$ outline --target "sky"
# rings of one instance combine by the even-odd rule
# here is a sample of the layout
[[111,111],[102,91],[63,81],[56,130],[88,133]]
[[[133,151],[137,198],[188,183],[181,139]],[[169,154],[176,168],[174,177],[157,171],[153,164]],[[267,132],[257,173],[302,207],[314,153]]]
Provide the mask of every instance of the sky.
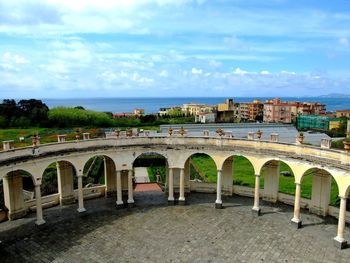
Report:
[[350,0],[130,0],[10,0],[0,0],[0,98],[153,97],[168,97],[313,96],[335,93],[350,93]]

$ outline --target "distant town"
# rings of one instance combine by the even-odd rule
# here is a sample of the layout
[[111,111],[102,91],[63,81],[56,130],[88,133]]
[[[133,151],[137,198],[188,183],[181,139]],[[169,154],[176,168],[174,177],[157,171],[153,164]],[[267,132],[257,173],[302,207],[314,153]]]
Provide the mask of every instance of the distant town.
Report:
[[[216,105],[212,105],[195,103],[187,103],[180,106],[160,108],[158,112],[158,116],[193,116],[196,123],[271,123],[294,124],[298,130],[312,130],[333,132],[333,136],[342,136],[346,131],[347,122],[350,117],[350,109],[338,110],[334,112],[327,112],[326,105],[318,102],[283,101],[278,98],[265,101],[255,100],[248,102],[237,102],[229,98],[224,101]],[[135,109],[134,112],[113,114],[113,118],[138,117],[144,115],[144,109]]]

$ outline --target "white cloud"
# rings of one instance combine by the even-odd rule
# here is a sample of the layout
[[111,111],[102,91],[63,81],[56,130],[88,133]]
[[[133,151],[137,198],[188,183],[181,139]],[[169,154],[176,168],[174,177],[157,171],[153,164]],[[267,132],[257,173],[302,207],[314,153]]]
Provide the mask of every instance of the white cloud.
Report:
[[270,74],[270,72],[266,70],[263,70],[259,73],[262,75],[266,75]]
[[236,68],[233,72],[233,74],[242,75],[248,74],[250,72],[246,71],[245,71],[239,68]]
[[193,73],[191,74],[198,75],[199,75],[203,73],[203,70],[202,69],[198,69],[194,67],[193,67],[191,71]]
[[169,75],[167,70],[162,70],[159,75],[159,76],[164,77],[168,77],[168,75]]

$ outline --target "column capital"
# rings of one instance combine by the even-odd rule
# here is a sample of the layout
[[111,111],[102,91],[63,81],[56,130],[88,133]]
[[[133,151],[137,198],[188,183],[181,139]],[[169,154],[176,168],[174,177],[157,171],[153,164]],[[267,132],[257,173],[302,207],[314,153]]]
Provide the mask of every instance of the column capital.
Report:
[[260,177],[260,174],[255,174],[255,177]]
[[35,186],[35,187],[40,186],[41,186],[42,182],[42,178],[33,178],[33,182]]
[[217,172],[222,172],[222,169],[217,169]]
[[301,183],[299,182],[295,182],[296,187],[297,186],[301,186]]
[[347,197],[342,195],[338,195],[339,198],[344,199],[345,199],[346,201]]
[[77,174],[77,177],[83,177],[85,175],[81,174]]

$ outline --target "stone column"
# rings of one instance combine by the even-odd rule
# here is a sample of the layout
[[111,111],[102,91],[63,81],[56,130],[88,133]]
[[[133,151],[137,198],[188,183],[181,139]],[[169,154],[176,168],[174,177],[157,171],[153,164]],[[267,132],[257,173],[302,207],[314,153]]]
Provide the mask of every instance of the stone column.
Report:
[[40,187],[41,185],[41,181],[40,184],[36,184],[35,187],[35,193],[36,205],[36,209],[37,219],[35,223],[36,225],[40,225],[45,224],[45,220],[43,218],[42,204],[41,191]]
[[104,168],[104,172],[105,188],[105,197],[109,196],[108,195],[107,192],[108,194],[108,186],[107,188],[108,182],[107,167],[107,163],[105,155],[103,158]]
[[179,204],[181,205],[185,205],[185,197],[184,192],[185,194],[184,184],[185,186],[185,181],[184,168],[181,168],[180,171],[180,186],[179,193],[180,191],[179,198]]
[[117,207],[119,207],[123,206],[122,195],[122,185],[121,176],[121,172],[122,171],[118,170],[116,172],[116,176],[117,192],[117,199],[116,203]]
[[83,191],[83,184],[82,180],[83,176],[84,175],[80,174],[76,177],[78,177],[78,208],[77,210],[79,213],[84,212],[87,210],[84,208]]
[[56,164],[57,174],[58,190],[60,201],[60,205],[64,205],[71,204],[75,202],[74,192],[73,177],[73,167],[69,164],[65,162],[57,162]]
[[292,220],[291,221],[293,225],[294,223],[297,229],[301,228],[302,224],[302,222],[300,216],[300,209],[301,191],[301,185],[300,183],[296,183],[295,197],[294,212],[294,216]]
[[259,190],[260,192],[260,174],[256,174],[258,175],[255,175],[255,183],[254,200],[254,205],[252,209],[253,214],[260,216],[260,212],[261,212],[259,205],[259,201],[260,195]]
[[267,164],[265,166],[264,185],[264,189],[263,200],[265,200],[271,202],[277,202],[278,196],[279,187],[280,169],[280,163],[275,161]]
[[221,170],[217,170],[217,198],[215,202],[215,208],[220,209],[222,208],[222,201],[221,197],[222,187],[222,172]]
[[133,194],[133,182],[132,180],[133,170],[128,170],[128,197],[127,204],[128,202],[128,207],[133,207],[134,203]]
[[169,173],[168,177],[169,179],[168,181],[169,189],[168,204],[174,204],[174,177],[173,168],[169,168]]
[[8,210],[8,214],[9,220],[12,220],[20,218],[25,216],[26,214],[26,210],[24,206],[23,187],[23,180],[21,175],[20,175],[19,171],[14,171],[9,175],[3,176],[3,180],[4,202],[6,207]]
[[335,246],[341,249],[346,248],[347,246],[347,242],[344,238],[345,219],[346,215],[346,206],[347,198],[345,197],[339,196],[340,198],[340,206],[339,213],[338,226],[337,235],[334,239],[334,242]]

